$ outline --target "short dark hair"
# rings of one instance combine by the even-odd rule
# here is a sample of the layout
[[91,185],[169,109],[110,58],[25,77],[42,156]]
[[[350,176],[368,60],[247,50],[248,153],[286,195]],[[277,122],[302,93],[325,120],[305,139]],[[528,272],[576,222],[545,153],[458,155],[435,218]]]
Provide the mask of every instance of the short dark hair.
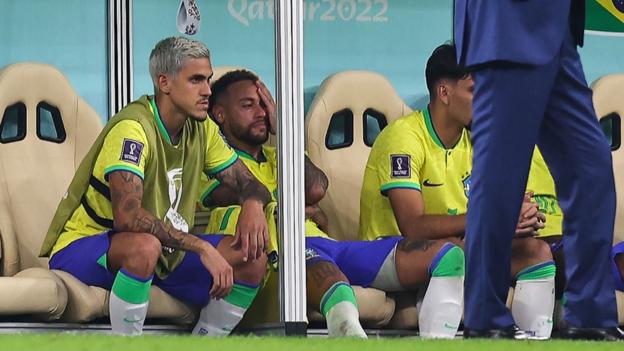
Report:
[[443,44],[435,48],[427,62],[425,73],[427,86],[431,98],[436,97],[436,84],[443,79],[459,80],[465,78],[469,72],[462,66],[457,63],[455,44]]
[[259,77],[255,74],[247,70],[242,69],[228,72],[212,83],[211,87],[212,93],[209,99],[209,115],[212,115],[212,110],[218,100],[226,91],[229,86],[237,82],[247,80],[254,82],[258,81]]

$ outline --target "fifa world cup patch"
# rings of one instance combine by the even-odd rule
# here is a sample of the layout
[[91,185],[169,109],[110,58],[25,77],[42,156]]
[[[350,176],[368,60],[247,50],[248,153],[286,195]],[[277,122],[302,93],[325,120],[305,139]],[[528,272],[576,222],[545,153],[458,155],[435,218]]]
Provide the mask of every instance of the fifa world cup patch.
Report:
[[411,156],[403,154],[392,154],[391,157],[391,178],[411,178]]
[[123,139],[123,145],[120,160],[135,164],[135,165],[139,165],[141,158],[142,151],[144,147],[144,144],[138,141],[129,139]]

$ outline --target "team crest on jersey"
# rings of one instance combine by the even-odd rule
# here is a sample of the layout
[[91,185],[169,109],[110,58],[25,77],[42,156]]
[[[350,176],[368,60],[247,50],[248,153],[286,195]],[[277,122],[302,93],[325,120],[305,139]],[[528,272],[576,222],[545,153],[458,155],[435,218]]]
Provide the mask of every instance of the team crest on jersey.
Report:
[[471,174],[467,174],[463,176],[462,182],[463,186],[465,195],[467,199],[469,196],[469,194],[471,182]]
[[144,147],[144,144],[138,141],[124,138],[123,143],[122,151],[121,153],[120,160],[135,164],[135,165],[139,165],[141,158],[142,151]]
[[411,178],[411,156],[403,154],[391,154],[391,178]]

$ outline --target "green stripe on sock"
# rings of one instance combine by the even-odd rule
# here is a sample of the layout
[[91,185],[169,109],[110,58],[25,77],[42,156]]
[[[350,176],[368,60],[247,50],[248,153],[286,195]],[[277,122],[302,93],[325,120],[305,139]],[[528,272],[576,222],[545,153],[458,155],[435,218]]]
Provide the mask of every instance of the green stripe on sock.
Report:
[[332,307],[341,302],[346,301],[351,302],[354,306],[358,307],[354,292],[351,286],[344,282],[337,282],[329,288],[322,298],[320,306],[320,310],[325,317]]
[[433,277],[453,277],[464,276],[465,272],[464,255],[464,251],[457,246],[453,246],[440,260],[431,275]]
[[231,293],[225,297],[225,301],[242,308],[247,309],[250,307],[256,295],[259,290],[259,287],[251,287],[243,285],[238,284],[234,284]]
[[[549,278],[554,277],[556,273],[556,269],[555,264],[551,263],[546,265],[540,264],[529,267],[524,269],[517,274],[517,281],[526,280],[533,280]],[[540,265],[544,265],[536,269],[534,268]]]
[[120,269],[117,274],[113,284],[112,291],[115,295],[124,301],[134,304],[142,304],[149,300],[149,292],[152,280],[144,281],[139,281],[127,275]]

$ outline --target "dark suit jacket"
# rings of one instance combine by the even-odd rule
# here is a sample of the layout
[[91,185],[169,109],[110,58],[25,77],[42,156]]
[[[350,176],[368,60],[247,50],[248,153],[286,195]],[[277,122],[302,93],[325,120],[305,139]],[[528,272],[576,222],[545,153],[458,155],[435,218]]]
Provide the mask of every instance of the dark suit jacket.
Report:
[[577,44],[582,46],[585,14],[585,0],[455,0],[454,36],[459,62],[468,65],[474,65],[494,61],[505,61],[532,64],[542,64],[548,62],[558,52],[569,28]]

